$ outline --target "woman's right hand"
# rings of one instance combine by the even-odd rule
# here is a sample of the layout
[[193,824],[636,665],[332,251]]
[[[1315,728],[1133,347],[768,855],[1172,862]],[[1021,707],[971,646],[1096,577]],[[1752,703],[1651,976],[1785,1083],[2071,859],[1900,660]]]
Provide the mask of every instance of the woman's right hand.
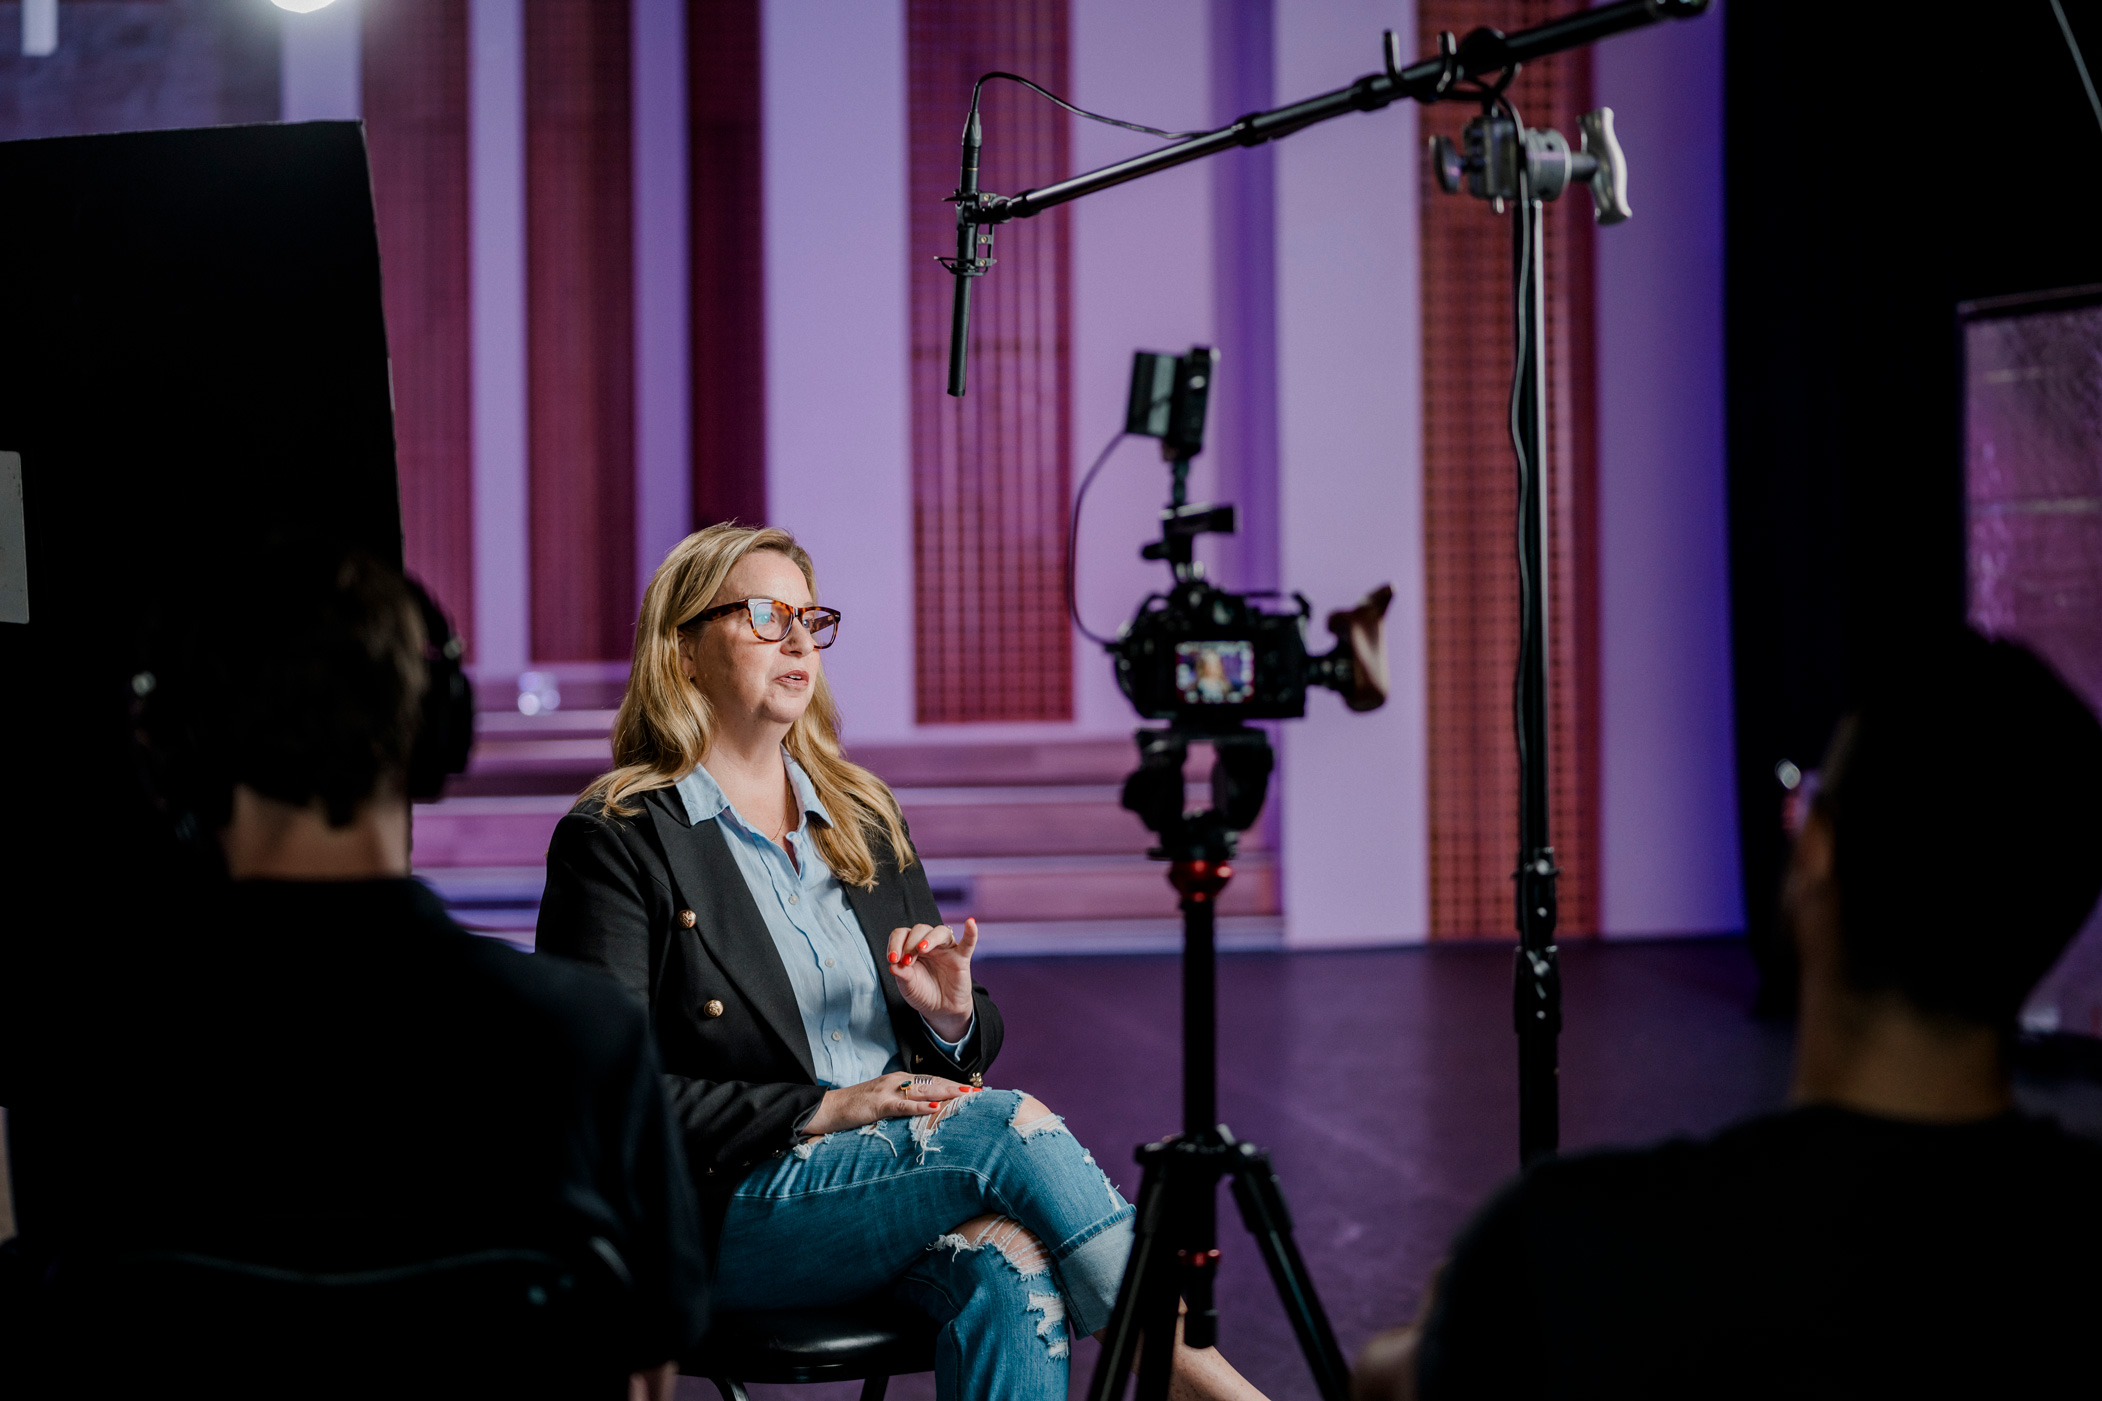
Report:
[[816,1113],[804,1126],[802,1133],[813,1136],[853,1129],[885,1119],[915,1117],[938,1111],[946,1103],[974,1091],[972,1087],[939,1077],[892,1072],[850,1087],[827,1090]]

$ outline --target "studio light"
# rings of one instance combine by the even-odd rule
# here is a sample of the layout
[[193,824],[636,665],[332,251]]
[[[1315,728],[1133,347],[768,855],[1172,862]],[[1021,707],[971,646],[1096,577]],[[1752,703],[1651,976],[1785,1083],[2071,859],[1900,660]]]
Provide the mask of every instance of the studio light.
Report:
[[26,57],[40,57],[49,56],[56,52],[58,41],[57,0],[23,0],[21,11],[21,53]]
[[332,4],[335,0],[271,0],[277,7],[290,12],[303,14],[315,12]]

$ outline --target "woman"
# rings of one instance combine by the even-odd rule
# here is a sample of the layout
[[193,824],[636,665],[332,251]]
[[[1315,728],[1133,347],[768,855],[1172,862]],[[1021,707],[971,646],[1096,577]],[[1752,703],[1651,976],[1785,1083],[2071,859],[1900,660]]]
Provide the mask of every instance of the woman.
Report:
[[[644,595],[629,684],[614,730],[615,765],[559,824],[552,842],[537,947],[601,966],[646,1001],[718,1260],[717,1304],[727,1309],[824,1305],[892,1289],[942,1322],[936,1391],[948,1398],[1066,1397],[1068,1328],[1094,1334],[1107,1323],[1132,1239],[1132,1209],[1047,1107],[1022,1093],[981,1088],[1004,1034],[998,1009],[971,977],[975,921],[958,936],[942,924],[894,798],[878,778],[844,758],[820,657],[839,629],[839,612],[817,606],[812,561],[785,531],[718,525],[689,536],[664,560]],[[1246,1398],[1259,1396],[1216,1352],[1176,1347],[1178,1395]]]

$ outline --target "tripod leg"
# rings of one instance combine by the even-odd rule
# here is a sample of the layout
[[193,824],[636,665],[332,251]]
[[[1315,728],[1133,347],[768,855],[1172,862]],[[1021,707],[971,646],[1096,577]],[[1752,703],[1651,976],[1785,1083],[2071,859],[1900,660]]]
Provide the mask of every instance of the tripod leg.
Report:
[[1297,1248],[1286,1204],[1267,1155],[1249,1144],[1240,1144],[1233,1153],[1234,1195],[1247,1229],[1255,1237],[1323,1401],[1348,1401],[1349,1371]]
[[1167,1249],[1157,1252],[1138,1301],[1144,1345],[1140,1358],[1135,1401],[1168,1401],[1178,1328],[1181,1269]]
[[1088,1393],[1089,1401],[1120,1401],[1138,1351],[1138,1342],[1145,1322],[1141,1305],[1147,1295],[1148,1281],[1155,1273],[1172,1271],[1174,1263],[1168,1227],[1167,1160],[1159,1145],[1147,1145],[1138,1156],[1145,1166],[1136,1211],[1133,1248],[1103,1341]]

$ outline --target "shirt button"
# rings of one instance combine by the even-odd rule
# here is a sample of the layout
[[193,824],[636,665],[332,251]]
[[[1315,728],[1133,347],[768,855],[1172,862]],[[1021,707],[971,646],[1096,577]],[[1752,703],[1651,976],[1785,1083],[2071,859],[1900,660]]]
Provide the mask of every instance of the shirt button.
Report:
[[799,897],[795,895],[789,895],[787,903],[791,905],[797,905]]
[[843,1039],[842,1032],[835,1031],[830,1034],[830,1039],[835,1042],[839,1042]]
[[824,966],[827,968],[831,968],[835,966],[835,959],[828,957],[824,961]]

